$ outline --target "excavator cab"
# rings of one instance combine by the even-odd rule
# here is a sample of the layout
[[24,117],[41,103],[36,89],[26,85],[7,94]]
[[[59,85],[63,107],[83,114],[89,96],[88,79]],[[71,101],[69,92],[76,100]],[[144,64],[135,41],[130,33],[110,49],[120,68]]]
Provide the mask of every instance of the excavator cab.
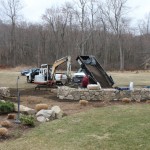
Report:
[[66,62],[67,62],[67,77],[70,78],[71,78],[71,57],[69,56],[67,56],[62,58],[58,60],[57,60],[52,64],[54,65],[42,64],[40,70],[39,75],[36,75],[34,81],[35,84],[44,85],[44,84],[51,85],[55,84],[56,82],[56,70],[58,66]]
[[34,83],[39,84],[44,84],[48,83],[51,79],[50,65],[46,64],[42,64],[38,75],[35,75],[34,82]]

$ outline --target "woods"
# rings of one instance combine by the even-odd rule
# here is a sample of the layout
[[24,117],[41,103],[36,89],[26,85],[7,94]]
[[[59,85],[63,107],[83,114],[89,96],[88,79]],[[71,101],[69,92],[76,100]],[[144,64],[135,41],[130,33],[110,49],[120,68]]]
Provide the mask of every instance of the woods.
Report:
[[127,0],[107,0],[103,1],[89,0],[82,0],[70,1],[60,6],[47,8],[42,16],[43,22],[38,23],[30,23],[26,21],[22,21],[20,12],[23,8],[20,0],[8,0],[4,1],[1,1],[1,5],[0,9],[3,15],[0,18],[0,65],[13,66],[13,67],[24,64],[25,65],[33,65],[40,66],[41,63],[52,63],[56,60],[67,55],[72,55],[72,66],[76,67],[75,58],[79,55],[94,55],[106,70],[125,70],[144,69],[145,60],[149,60],[150,54],[150,15],[146,17],[136,25],[131,25],[132,20],[128,17],[128,13],[130,10],[127,6]]

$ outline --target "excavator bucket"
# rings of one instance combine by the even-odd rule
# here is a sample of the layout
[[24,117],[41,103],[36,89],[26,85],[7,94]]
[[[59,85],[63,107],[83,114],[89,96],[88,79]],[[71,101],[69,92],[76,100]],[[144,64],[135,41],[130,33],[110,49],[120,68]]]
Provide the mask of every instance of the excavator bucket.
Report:
[[104,88],[112,88],[112,87],[114,83],[114,82],[111,76],[108,76],[108,74],[106,72],[99,63],[94,56],[90,55],[92,56],[78,56],[76,59],[79,64],[83,70],[85,74],[89,76],[89,80],[90,84],[97,84],[97,82],[100,83],[101,87]]

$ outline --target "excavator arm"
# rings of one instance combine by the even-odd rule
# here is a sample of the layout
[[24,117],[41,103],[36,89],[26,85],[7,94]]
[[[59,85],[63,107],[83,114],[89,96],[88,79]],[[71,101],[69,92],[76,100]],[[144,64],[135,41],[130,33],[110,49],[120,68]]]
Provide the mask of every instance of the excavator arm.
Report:
[[68,56],[64,57],[58,60],[56,60],[52,66],[51,78],[54,79],[56,70],[58,66],[66,62],[67,62],[67,76],[69,76],[70,78],[71,74],[71,56]]

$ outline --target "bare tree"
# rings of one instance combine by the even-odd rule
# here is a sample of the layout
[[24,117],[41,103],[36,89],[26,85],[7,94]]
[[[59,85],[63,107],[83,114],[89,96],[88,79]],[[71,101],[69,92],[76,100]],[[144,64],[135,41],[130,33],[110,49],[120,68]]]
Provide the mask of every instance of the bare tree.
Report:
[[10,52],[11,56],[13,59],[13,66],[15,66],[16,62],[16,24],[19,14],[19,13],[22,8],[20,0],[3,0],[1,1],[2,7],[2,9],[4,14],[7,21],[10,21],[11,26],[10,35]]
[[149,34],[150,32],[150,11],[147,16],[146,15],[145,19],[139,21],[138,26],[139,30],[141,35],[145,34]]
[[97,2],[96,0],[89,0],[89,5],[88,6],[90,13],[89,21],[90,25],[91,33],[91,52],[95,53],[96,50],[94,46],[95,44],[94,36],[94,32],[96,24],[96,14],[98,13],[98,9]]
[[127,8],[126,6],[127,0],[106,0],[105,6],[104,7],[100,6],[100,8],[102,11],[102,12],[105,16],[105,17],[108,21],[112,29],[116,35],[117,36],[118,44],[120,59],[120,70],[124,70],[124,51],[122,47],[122,44],[121,37],[124,27],[124,25],[126,21],[125,15],[127,14]]
[[60,53],[60,55],[62,55],[61,51],[64,47],[64,43],[65,43],[64,39],[66,32],[65,32],[69,17],[69,11],[67,11],[63,8],[64,9],[58,8],[49,8],[51,9],[47,9],[45,15],[43,15],[43,20],[45,20],[49,25],[52,30],[53,33],[55,38],[55,42],[57,46],[57,48],[56,46],[57,52],[55,49],[56,55],[56,59],[58,59]]
[[77,45],[80,45],[78,46],[80,49],[81,56],[82,55],[86,54],[85,53],[85,44],[88,38],[89,37],[85,37],[85,30],[87,18],[87,14],[86,14],[87,12],[88,0],[78,0],[73,2],[75,3],[74,10],[74,14],[75,14],[77,19],[79,22],[81,29],[81,40],[80,42],[78,41]]

